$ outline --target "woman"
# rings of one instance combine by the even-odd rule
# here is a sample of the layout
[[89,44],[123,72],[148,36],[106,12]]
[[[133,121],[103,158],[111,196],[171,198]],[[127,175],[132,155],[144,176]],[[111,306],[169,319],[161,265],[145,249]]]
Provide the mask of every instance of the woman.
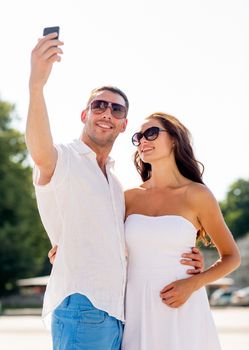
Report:
[[[125,225],[126,239],[129,254],[127,291],[126,298],[126,321],[122,346],[122,350],[216,350],[220,349],[218,338],[212,318],[204,286],[209,283],[228,274],[240,265],[240,258],[238,249],[229,230],[224,221],[218,204],[211,192],[203,183],[202,175],[191,146],[189,132],[175,117],[161,113],[156,113],[149,116],[141,126],[141,131],[134,134],[132,140],[137,149],[135,156],[135,165],[143,181],[142,186],[126,191],[126,221]],[[205,242],[210,238],[218,250],[220,257],[212,266],[200,274],[189,277],[186,272],[186,266],[178,264],[181,254],[195,244],[197,236]]]

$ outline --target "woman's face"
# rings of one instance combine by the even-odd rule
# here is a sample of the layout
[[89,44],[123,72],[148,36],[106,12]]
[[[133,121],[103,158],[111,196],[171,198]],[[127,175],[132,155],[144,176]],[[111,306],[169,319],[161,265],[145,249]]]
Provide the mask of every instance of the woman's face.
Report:
[[[167,131],[160,131],[157,138],[153,140],[148,140],[143,136],[140,141],[140,145],[137,147],[141,160],[146,163],[152,163],[156,161],[168,159],[175,156],[173,152],[172,153],[173,147],[173,141]],[[152,127],[157,127],[161,129],[165,129],[160,122],[154,118],[146,119],[144,123],[141,125],[140,132],[143,133],[148,129]]]

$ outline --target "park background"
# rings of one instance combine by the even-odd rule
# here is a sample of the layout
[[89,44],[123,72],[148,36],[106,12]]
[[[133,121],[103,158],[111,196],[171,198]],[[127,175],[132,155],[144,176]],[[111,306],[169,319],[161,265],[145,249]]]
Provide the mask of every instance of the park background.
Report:
[[[219,201],[228,224],[244,251],[244,256],[248,256],[247,240],[249,229],[249,166],[248,162],[249,146],[248,140],[249,128],[249,47],[248,43],[249,23],[249,2],[245,0],[187,0],[156,0],[56,1],[2,0],[0,15],[0,39],[1,44],[0,71],[0,300],[17,292],[16,283],[19,279],[46,275],[51,270],[46,256],[50,245],[40,222],[36,207],[31,178],[32,161],[27,154],[23,137],[28,105],[28,83],[30,68],[30,53],[45,26],[60,25],[60,37],[64,42],[62,62],[55,65],[45,91],[54,142],[66,142],[79,137],[82,128],[80,114],[92,89],[102,85],[116,85],[126,92],[130,101],[128,129],[118,139],[112,153],[116,161],[116,171],[125,189],[140,183],[132,161],[134,149],[130,142],[131,136],[137,130],[144,117],[155,111],[163,111],[177,116],[191,131],[196,157],[205,165],[204,180]],[[238,279],[243,287],[249,283],[242,274]],[[242,270],[248,267],[248,260],[243,259]]]

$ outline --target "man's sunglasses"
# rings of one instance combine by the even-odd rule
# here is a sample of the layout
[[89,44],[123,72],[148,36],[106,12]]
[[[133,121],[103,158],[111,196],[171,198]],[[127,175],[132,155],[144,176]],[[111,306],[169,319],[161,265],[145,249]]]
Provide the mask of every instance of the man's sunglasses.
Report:
[[159,128],[159,127],[154,126],[147,129],[142,133],[143,132],[138,132],[133,135],[132,138],[132,142],[134,146],[139,146],[141,143],[141,139],[144,137],[146,140],[151,141],[155,140],[158,136],[161,131],[167,131],[167,130]]
[[98,114],[104,113],[107,109],[109,106],[111,111],[112,116],[116,118],[117,119],[121,119],[125,118],[127,114],[127,110],[126,107],[117,103],[114,103],[102,100],[93,100],[90,104],[90,108],[93,113]]

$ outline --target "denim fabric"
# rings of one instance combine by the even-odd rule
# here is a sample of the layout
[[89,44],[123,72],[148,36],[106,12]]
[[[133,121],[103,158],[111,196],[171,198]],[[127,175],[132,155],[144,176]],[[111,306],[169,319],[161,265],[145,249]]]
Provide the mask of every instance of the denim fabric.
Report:
[[52,328],[53,350],[120,350],[123,332],[123,326],[122,322],[113,317],[110,316],[105,312],[94,307],[87,297],[77,293],[65,298],[63,302],[57,307],[53,313],[52,322]]

